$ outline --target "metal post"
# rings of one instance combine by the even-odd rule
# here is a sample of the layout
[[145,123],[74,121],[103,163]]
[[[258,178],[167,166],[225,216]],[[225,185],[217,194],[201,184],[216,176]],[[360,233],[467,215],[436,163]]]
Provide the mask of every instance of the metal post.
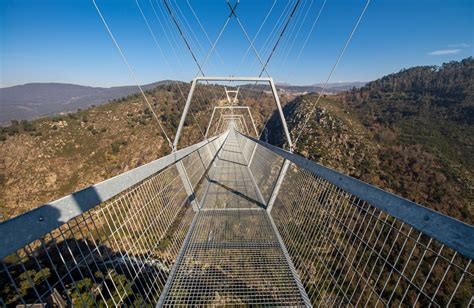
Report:
[[276,183],[271,196],[267,205],[267,212],[270,213],[280,190],[282,184],[285,177],[290,164],[290,160],[285,159],[279,174],[279,176]]
[[176,151],[179,141],[182,129],[184,125],[187,114],[188,113],[191,102],[195,89],[197,81],[196,77],[192,83],[192,85],[189,93],[187,99],[181,118],[173,144],[173,151]]
[[250,109],[251,108],[247,107],[248,109],[249,115],[252,122],[256,137],[257,139],[258,137],[258,131],[256,127],[255,122],[252,115],[250,111]]
[[205,137],[206,139],[208,136],[209,130],[212,123],[213,118],[216,110],[216,107],[214,107],[209,123],[206,130]]
[[226,95],[227,100],[230,105],[231,103],[231,101],[229,96],[228,91],[226,87],[224,87],[224,88]]
[[179,175],[184,187],[189,199],[194,211],[199,211],[200,207],[195,197],[195,194],[188,176],[182,161],[180,161],[176,163],[176,167]]
[[293,150],[293,145],[291,139],[291,137],[289,133],[287,125],[278,95],[275,85],[272,78],[270,78],[270,83],[272,90],[277,106],[282,123],[283,127],[285,133],[289,148],[289,151],[292,152]]
[[216,133],[220,131],[217,130],[219,129],[222,118],[222,116],[221,116],[218,121],[216,129]]

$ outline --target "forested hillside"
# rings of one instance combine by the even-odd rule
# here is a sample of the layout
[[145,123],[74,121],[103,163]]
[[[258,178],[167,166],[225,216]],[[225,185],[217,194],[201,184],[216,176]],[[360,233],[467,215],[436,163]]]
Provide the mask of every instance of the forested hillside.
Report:
[[[12,121],[11,125],[0,128],[0,221],[10,218],[45,203],[139,166],[170,153],[170,149],[152,114],[140,95],[132,95],[111,102],[107,104],[56,116],[32,121]],[[207,85],[198,87],[181,138],[180,147],[195,143],[203,139],[201,133],[207,126],[215,101],[224,98],[224,88],[220,86]],[[170,138],[173,139],[180,119],[185,98],[190,88],[189,84],[181,83],[179,88],[175,85],[161,85],[146,93]],[[255,90],[247,89],[241,91],[241,97],[252,109],[253,116],[260,128],[263,124],[264,120],[273,110],[274,102],[270,95],[261,89]]]
[[[434,66],[410,68],[374,81],[359,89],[354,89],[334,97],[323,97],[315,107],[317,95],[307,95],[297,99],[284,108],[294,139],[301,131],[301,138],[295,151],[309,158],[420,203],[465,221],[472,223],[474,175],[474,99],[474,60],[469,58],[459,62],[451,62],[439,67]],[[304,120],[314,105],[315,110],[306,128],[301,127]],[[269,128],[279,133],[278,119],[274,117]],[[272,142],[282,144],[281,138],[274,138]]]
[[[318,94],[300,96],[284,107],[293,138],[302,133],[296,152],[316,161],[440,211],[472,223],[474,168],[473,150],[474,140],[473,59],[469,58],[459,62],[452,62],[439,67],[413,67],[369,83],[364,87],[321,99],[305,129],[302,122],[310,113]],[[151,113],[140,96],[134,95],[103,105],[53,117],[30,121],[13,121],[11,125],[0,128],[0,219],[6,219],[50,201],[163,156],[170,150]],[[224,91],[221,86],[201,86],[198,90],[191,110],[194,116],[187,119],[181,147],[203,139],[200,130],[205,130],[215,98],[222,99]],[[185,100],[177,87],[172,85],[162,85],[146,92],[168,133],[173,139]],[[258,126],[262,127],[266,117],[274,108],[274,102],[264,88],[242,89],[242,103],[251,107]],[[278,115],[274,113],[268,125],[268,138],[271,143],[282,144]],[[181,83],[181,89],[186,96],[190,84]],[[292,96],[283,96],[282,101],[287,102]]]

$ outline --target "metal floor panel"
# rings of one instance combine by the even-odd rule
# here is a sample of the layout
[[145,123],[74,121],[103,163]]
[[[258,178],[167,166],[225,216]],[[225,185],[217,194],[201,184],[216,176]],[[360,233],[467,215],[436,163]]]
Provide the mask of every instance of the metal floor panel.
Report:
[[259,201],[258,192],[238,142],[234,133],[230,133],[217,158],[210,170],[201,210],[196,214],[197,216],[188,239],[183,247],[174,272],[170,277],[160,303],[165,306],[256,305],[304,306],[304,302],[283,247],[270,217]]
[[231,132],[228,137],[213,165],[210,169],[208,178],[206,179],[207,185],[205,185],[207,192],[202,202],[202,208],[206,209],[219,208],[259,208],[264,206],[259,201],[257,189],[251,177],[250,171],[241,150],[240,145],[236,139],[235,132]]
[[268,215],[264,209],[250,210],[236,209],[238,210],[214,210],[200,211],[193,231],[171,281],[167,294],[163,301],[163,306],[242,305],[261,305],[304,306],[304,302],[273,228]]

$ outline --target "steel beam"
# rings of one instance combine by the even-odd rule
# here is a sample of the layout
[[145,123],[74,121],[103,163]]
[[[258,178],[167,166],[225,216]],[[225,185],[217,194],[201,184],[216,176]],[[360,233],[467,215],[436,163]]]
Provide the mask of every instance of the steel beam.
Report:
[[194,78],[192,84],[180,122],[178,128],[175,139],[173,143],[174,150],[176,152],[182,130],[192,99],[196,85],[198,81],[231,81],[229,82],[238,81],[247,81],[266,82],[270,85],[280,117],[290,152],[294,151],[293,150],[293,146],[291,138],[284,115],[275,85],[273,79],[270,77],[240,77],[208,76],[199,76]]
[[282,119],[282,123],[285,135],[288,143],[289,151],[293,153],[293,146],[291,138],[284,115],[279,98],[275,85],[272,80],[270,83],[274,97],[276,101],[277,106],[280,117]]
[[272,209],[277,196],[278,196],[280,189],[285,177],[290,164],[290,160],[285,159],[279,174],[277,181],[273,190],[270,198],[267,205],[267,212],[270,213]]
[[195,212],[199,211],[200,207],[198,202],[196,199],[194,191],[191,183],[187,174],[187,172],[184,166],[182,161],[180,161],[176,163],[176,167],[180,178],[184,187],[189,200]]
[[173,151],[177,151],[179,141],[182,129],[184,125],[186,117],[188,113],[191,102],[195,89],[197,82],[198,79],[195,78],[192,83],[190,91],[188,95],[187,99],[180,121],[175,138],[174,142],[173,143]]
[[243,76],[236,77],[234,76],[198,76],[194,78],[194,80],[201,81],[232,81],[230,82],[237,81],[247,81],[266,82],[273,82],[273,81],[271,77],[263,77]]
[[[213,108],[213,113],[212,111],[211,117],[206,130],[205,137],[206,138],[208,136],[213,119],[215,115],[215,111],[218,109],[245,109],[247,110],[252,123],[253,128],[255,132],[255,137],[259,136],[258,135],[258,131],[256,127],[256,125],[251,112],[250,111],[250,107],[248,106],[217,106]],[[248,133],[250,132],[248,129]]]
[[[237,90],[228,90],[226,89],[228,88],[224,87],[226,94],[227,99],[229,104],[232,106],[237,103],[238,99],[239,89],[238,87]],[[229,95],[229,93],[233,93],[235,94],[234,98],[231,98]]]

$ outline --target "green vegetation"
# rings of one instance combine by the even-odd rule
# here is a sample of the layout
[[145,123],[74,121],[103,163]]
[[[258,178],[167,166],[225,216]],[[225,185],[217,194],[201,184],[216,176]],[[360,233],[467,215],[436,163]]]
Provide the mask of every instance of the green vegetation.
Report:
[[121,147],[127,145],[127,141],[125,140],[118,140],[113,142],[112,141],[111,147],[113,155],[114,154],[118,154],[120,150]]
[[33,136],[36,129],[35,125],[31,122],[24,120],[20,121],[20,122],[16,120],[12,120],[10,126],[2,127],[0,127],[0,141],[4,141],[6,140],[8,136],[13,136],[20,133],[24,132],[31,133]]
[[[0,128],[0,168],[6,179],[0,189],[1,219],[7,219],[43,204],[146,163],[170,153],[170,149],[157,124],[151,109],[147,106],[140,95],[131,95],[106,104],[77,111],[31,121],[12,121],[11,125]],[[222,97],[223,87],[211,85],[198,86],[191,110],[192,114],[186,120],[179,147],[183,147],[202,140],[201,129],[206,127],[214,103],[212,99]],[[148,98],[168,135],[173,138],[179,122],[185,99],[181,94],[177,85],[162,85],[147,91]],[[265,116],[269,115],[274,107],[274,103],[269,96],[257,91],[242,89],[246,104],[252,106],[257,124],[261,126]],[[184,93],[188,93],[190,85],[182,83],[181,88]]]
[[[317,95],[309,95],[299,98],[285,108],[290,128],[294,137],[302,132],[297,151],[307,157],[422,204],[472,224],[472,207],[474,180],[474,151],[474,59],[468,58],[459,62],[451,62],[439,67],[432,66],[410,68],[369,83],[360,89],[354,89],[336,96],[321,99],[307,127],[303,130],[302,123],[316,99]],[[280,138],[276,143],[282,143]]]

